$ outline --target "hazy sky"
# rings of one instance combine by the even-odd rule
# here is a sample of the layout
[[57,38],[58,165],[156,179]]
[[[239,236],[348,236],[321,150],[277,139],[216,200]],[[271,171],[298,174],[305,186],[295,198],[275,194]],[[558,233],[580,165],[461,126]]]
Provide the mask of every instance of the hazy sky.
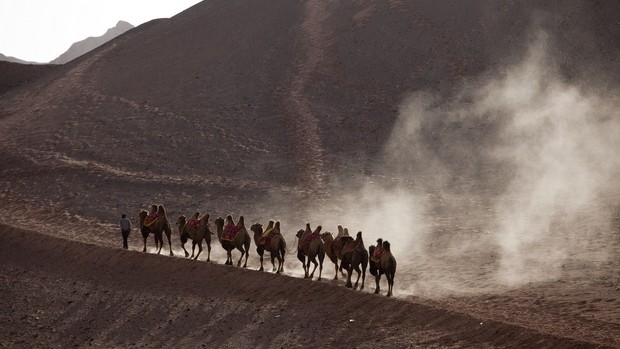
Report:
[[67,50],[73,43],[91,36],[95,37],[103,35],[110,28],[115,26],[119,20],[128,22],[135,26],[156,18],[169,18],[201,1],[200,0],[11,0],[0,0],[0,53],[27,61],[42,62],[48,62],[56,58]]

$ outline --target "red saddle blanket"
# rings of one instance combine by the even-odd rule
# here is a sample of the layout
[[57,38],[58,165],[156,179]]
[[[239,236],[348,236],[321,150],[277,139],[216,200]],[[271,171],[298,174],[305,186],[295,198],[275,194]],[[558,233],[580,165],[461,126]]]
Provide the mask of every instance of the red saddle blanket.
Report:
[[230,225],[226,227],[222,233],[221,239],[227,241],[234,241],[238,233],[241,229],[241,227],[237,226]]
[[313,232],[313,233],[303,236],[300,240],[299,248],[303,250],[307,250],[310,246],[310,245],[315,239],[319,238],[319,233],[317,232]]
[[149,226],[153,224],[160,216],[160,214],[156,212],[156,213],[151,214],[145,218],[143,225],[148,227]]
[[187,226],[191,228],[195,229],[199,228],[202,224],[201,220],[197,219],[191,219],[187,222]]
[[373,252],[371,259],[372,260],[377,263],[380,262],[381,255],[383,254],[384,250],[382,247],[376,247]]

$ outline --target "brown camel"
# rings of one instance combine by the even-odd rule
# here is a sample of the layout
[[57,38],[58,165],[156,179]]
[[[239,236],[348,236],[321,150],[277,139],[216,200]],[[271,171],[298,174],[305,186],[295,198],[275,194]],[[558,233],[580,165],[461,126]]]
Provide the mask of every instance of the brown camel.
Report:
[[[236,266],[241,266],[241,261],[245,254],[245,262],[243,267],[247,269],[247,263],[251,238],[244,224],[244,219],[241,215],[236,225],[233,221],[232,216],[228,215],[225,222],[223,218],[219,217],[215,220],[215,222],[217,229],[217,235],[221,245],[227,252],[227,260],[225,265],[233,265],[232,258],[232,250],[236,248],[241,252],[241,256]],[[234,235],[233,240],[228,240],[225,235]]]
[[[203,249],[202,246],[202,241],[205,240],[208,254],[207,261],[208,263],[210,261],[211,243],[211,236],[213,233],[208,229],[209,221],[209,214],[205,214],[204,216],[199,218],[200,212],[195,212],[188,222],[184,215],[182,215],[178,218],[177,223],[182,247],[185,252],[185,257],[193,258],[197,260]],[[184,245],[188,240],[188,239],[192,239],[192,250],[191,257]],[[199,250],[195,257],[194,254],[196,245],[198,245]]]
[[[267,229],[263,231],[262,225],[258,223],[252,224],[251,229],[254,233],[254,241],[257,248],[257,252],[260,257],[260,261],[261,265],[259,271],[263,271],[263,256],[265,251],[270,252],[270,256],[273,268],[272,271],[278,274],[283,272],[284,261],[286,252],[286,242],[280,231],[280,222],[278,221],[275,223],[270,219]],[[276,257],[278,261],[278,266],[276,269],[275,262]]]
[[[342,257],[341,268],[345,268],[348,273],[345,287],[356,289],[361,275],[363,281],[359,290],[363,290],[364,286],[366,270],[369,258],[369,254],[364,245],[362,237],[362,231],[358,232],[355,241],[352,238],[342,239]],[[357,277],[355,285],[352,285],[351,278],[354,269],[357,273]]]
[[171,234],[172,232],[164,207],[160,204],[156,215],[149,216],[149,213],[145,210],[141,210],[139,214],[139,222],[140,230],[143,236],[144,242],[144,247],[143,252],[146,252],[146,242],[149,234],[154,233],[157,252],[159,255],[163,247],[163,233],[165,233],[168,240],[170,251],[170,256],[174,256],[171,245]]
[[335,269],[335,273],[334,280],[338,280],[338,270],[344,278],[346,276],[339,262],[340,258],[338,252],[341,252],[335,248],[337,243],[334,238],[331,232],[326,232],[321,234],[321,238],[324,244],[325,252],[329,259],[334,263]]
[[390,243],[387,241],[382,242],[382,238],[377,240],[377,246],[381,245],[382,251],[378,256],[375,252],[376,247],[372,245],[369,246],[370,262],[370,273],[375,276],[376,286],[375,293],[379,295],[380,289],[380,279],[382,274],[385,274],[388,282],[388,291],[387,295],[388,297],[392,296],[395,273],[397,264],[395,259],[390,250]]
[[[298,231],[296,235],[298,239],[298,248],[297,257],[302,263],[305,274],[304,278],[308,278],[312,279],[318,265],[319,267],[319,272],[318,281],[322,280],[321,279],[323,265],[323,261],[325,256],[325,251],[323,243],[319,235],[322,227],[318,226],[314,232],[310,229],[310,224],[307,222],[305,232],[303,229]],[[311,261],[314,265],[314,269],[309,275],[309,270]],[[318,264],[317,262],[317,256],[318,258]]]

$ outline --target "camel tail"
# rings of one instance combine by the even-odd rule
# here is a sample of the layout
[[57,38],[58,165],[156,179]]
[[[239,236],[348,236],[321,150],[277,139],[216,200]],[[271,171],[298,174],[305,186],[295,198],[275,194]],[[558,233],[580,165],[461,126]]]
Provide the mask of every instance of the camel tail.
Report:
[[396,268],[397,264],[395,259],[392,255],[391,261],[392,259],[392,279],[394,279],[396,271]]
[[280,240],[280,244],[279,249],[283,258],[286,254],[286,249],[287,247],[286,242],[283,238]]

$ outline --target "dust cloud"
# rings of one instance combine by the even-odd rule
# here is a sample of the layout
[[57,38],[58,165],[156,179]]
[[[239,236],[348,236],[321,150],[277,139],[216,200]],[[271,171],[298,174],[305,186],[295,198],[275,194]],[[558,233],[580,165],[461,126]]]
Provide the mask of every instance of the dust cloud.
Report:
[[362,229],[367,246],[379,237],[389,240],[398,262],[397,288],[406,293],[487,291],[499,287],[515,287],[525,283],[556,279],[571,261],[604,261],[607,256],[606,248],[613,238],[611,224],[615,203],[605,201],[618,189],[613,177],[620,172],[620,162],[615,154],[620,147],[620,110],[616,94],[562,78],[548,47],[549,37],[539,32],[519,62],[502,71],[488,72],[482,80],[465,82],[459,92],[448,98],[425,92],[413,92],[404,99],[390,139],[375,174],[364,177],[358,189],[337,195],[331,204],[317,209],[315,213],[334,231],[337,224],[348,226],[351,234]]

